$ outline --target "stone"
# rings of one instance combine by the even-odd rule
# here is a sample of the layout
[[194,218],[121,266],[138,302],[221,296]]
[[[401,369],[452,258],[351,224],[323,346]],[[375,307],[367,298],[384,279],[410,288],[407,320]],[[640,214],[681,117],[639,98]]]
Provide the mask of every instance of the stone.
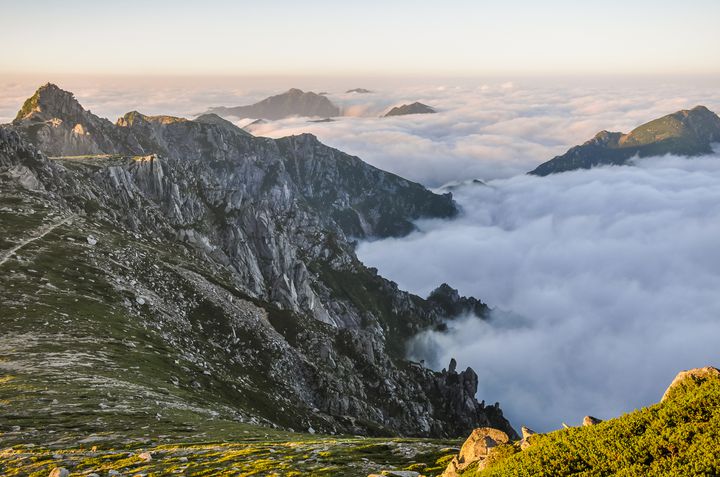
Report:
[[530,437],[536,434],[536,432],[525,426],[521,427],[522,438],[520,441],[520,446],[521,450],[524,450],[531,446]]
[[596,425],[602,422],[602,420],[588,415],[583,418],[583,422],[582,425],[586,427]]
[[422,477],[420,473],[415,471],[395,470],[382,470],[380,474],[369,474],[368,477]]
[[151,461],[152,459],[152,454],[149,452],[143,452],[139,454],[138,453],[138,458],[139,458],[145,461]]
[[693,378],[700,379],[711,378],[720,379],[720,370],[711,366],[707,366],[702,368],[696,368],[679,372],[666,390],[661,400],[661,402],[665,401],[670,395],[672,390],[684,381]]
[[71,474],[69,472],[66,468],[60,467],[56,467],[50,472],[49,477],[67,477]]
[[90,235],[86,238],[87,243],[92,246],[96,245],[98,241],[97,240],[94,236]]
[[485,460],[492,449],[498,445],[502,444],[506,444],[510,442],[510,437],[504,432],[498,429],[487,427],[475,429],[465,442],[461,448],[458,456],[454,457],[442,475],[442,477],[457,477],[466,468],[472,464],[477,462],[481,463]]

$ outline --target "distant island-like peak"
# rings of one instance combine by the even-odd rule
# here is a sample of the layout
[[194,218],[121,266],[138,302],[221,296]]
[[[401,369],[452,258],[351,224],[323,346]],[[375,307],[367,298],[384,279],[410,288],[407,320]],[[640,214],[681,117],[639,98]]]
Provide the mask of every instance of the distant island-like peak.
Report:
[[695,156],[713,153],[712,143],[720,142],[720,118],[706,107],[701,105],[691,109],[678,111],[641,125],[626,134],[619,132],[601,131],[584,144],[569,149],[565,154],[557,156],[534,169],[530,174],[541,176],[578,169],[585,169],[606,165],[625,165],[633,156],[641,157],[658,156],[670,154],[684,156]]
[[404,104],[400,106],[394,107],[387,113],[383,116],[386,117],[417,114],[432,114],[437,112],[434,108],[419,102],[415,102],[410,104]]
[[229,116],[241,118],[247,118],[271,120],[276,120],[294,116],[303,117],[334,117],[340,115],[340,109],[323,95],[312,92],[307,92],[296,88],[292,88],[285,92],[269,97],[257,103],[251,105],[232,107],[218,107],[210,108],[206,113],[213,113],[223,117]]

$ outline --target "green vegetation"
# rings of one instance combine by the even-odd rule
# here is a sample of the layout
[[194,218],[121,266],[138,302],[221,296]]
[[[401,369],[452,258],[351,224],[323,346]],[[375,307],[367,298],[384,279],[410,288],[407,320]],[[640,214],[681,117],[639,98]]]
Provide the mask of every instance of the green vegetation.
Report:
[[[303,475],[322,476],[358,476],[387,469],[420,471],[429,476],[440,474],[456,449],[441,441],[424,441],[413,439],[374,439],[321,437],[288,434],[284,440],[277,437],[261,440],[252,435],[242,442],[216,442],[152,445],[110,446],[106,443],[58,449],[17,446],[0,451],[0,474],[4,476],[46,477],[53,468],[60,466],[67,468],[74,475],[85,475],[94,472],[104,476],[113,469],[126,476],[140,474],[151,476],[169,475],[200,476],[299,476]],[[141,458],[142,453],[151,453],[151,460]]]
[[593,426],[559,430],[545,435],[533,436],[531,447],[521,452],[517,446],[505,446],[492,460],[488,468],[482,471],[464,472],[465,476],[499,477],[506,476],[567,476],[571,475],[594,476],[715,476],[720,474],[720,380],[691,378],[677,386],[666,401]]
[[37,92],[34,95],[25,100],[23,105],[16,116],[15,121],[19,121],[26,117],[29,114],[38,107],[39,95]]

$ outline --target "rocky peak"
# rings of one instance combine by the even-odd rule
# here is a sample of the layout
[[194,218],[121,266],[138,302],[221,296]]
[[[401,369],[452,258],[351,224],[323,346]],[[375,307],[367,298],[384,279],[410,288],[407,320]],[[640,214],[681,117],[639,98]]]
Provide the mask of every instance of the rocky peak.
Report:
[[43,121],[55,118],[71,120],[82,118],[84,110],[72,93],[63,90],[51,83],[47,83],[36,90],[32,97],[27,99],[19,111],[13,123],[18,124],[27,120]]

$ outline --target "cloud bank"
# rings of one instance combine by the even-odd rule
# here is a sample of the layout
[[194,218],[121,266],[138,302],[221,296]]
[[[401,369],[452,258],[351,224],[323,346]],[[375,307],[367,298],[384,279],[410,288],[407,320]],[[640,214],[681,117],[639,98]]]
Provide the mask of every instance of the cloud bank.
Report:
[[720,155],[696,159],[656,158],[639,161],[637,167],[615,167],[573,172],[542,178],[523,176],[489,182],[487,186],[466,185],[454,192],[464,212],[456,221],[419,221],[420,231],[406,238],[361,243],[358,252],[363,261],[408,290],[425,295],[441,282],[449,282],[464,294],[477,296],[498,309],[489,323],[469,317],[452,322],[448,333],[429,332],[418,337],[410,352],[439,370],[454,356],[461,366],[471,366],[479,373],[479,398],[500,402],[511,422],[544,431],[560,427],[560,423],[578,424],[585,414],[607,419],[657,401],[678,370],[707,365],[720,365],[720,248]]
[[[720,111],[720,91],[713,79],[564,79],[504,79],[360,78],[278,77],[265,78],[241,77],[196,78],[150,77],[56,77],[8,78],[0,81],[0,122],[10,122],[26,98],[42,83],[51,81],[75,93],[80,102],[95,113],[112,121],[132,109],[148,114],[169,114],[191,118],[213,106],[233,106],[250,104],[293,87],[318,92],[327,92],[329,98],[341,108],[346,116],[330,123],[309,123],[306,118],[290,118],[253,127],[253,134],[274,137],[310,132],[327,144],[359,157],[376,166],[432,187],[456,180],[505,178],[520,174],[590,138],[601,129],[628,131],[646,121],[677,110],[703,104],[715,111]],[[393,106],[419,101],[438,109],[437,114],[382,118],[378,117]],[[344,93],[356,87],[371,89],[371,94]],[[241,126],[251,122],[246,119],[237,121]]]
[[[474,178],[486,179],[507,178],[533,169],[539,164],[590,138],[603,129],[627,132],[640,124],[663,115],[702,104],[716,111],[720,110],[720,90],[714,85],[675,83],[646,83],[608,82],[601,84],[521,80],[512,82],[468,80],[444,84],[395,86],[387,89],[377,88],[375,94],[346,94],[329,92],[329,98],[353,116],[329,123],[308,123],[305,118],[293,118],[266,123],[253,128],[253,134],[278,137],[307,132],[315,134],[325,143],[359,157],[380,168],[432,187],[437,187],[452,181]],[[418,100],[437,109],[439,113],[385,118],[378,117],[390,107]]]

